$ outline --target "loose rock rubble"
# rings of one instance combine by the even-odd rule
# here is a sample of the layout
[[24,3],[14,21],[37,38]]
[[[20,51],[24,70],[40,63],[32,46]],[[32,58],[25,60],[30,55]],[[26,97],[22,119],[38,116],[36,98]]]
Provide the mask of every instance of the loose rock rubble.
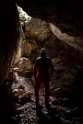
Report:
[[[6,124],[4,123],[13,124],[42,124],[46,123],[51,124],[83,124],[83,115],[82,96],[78,100],[78,96],[74,97],[70,96],[72,97],[66,95],[61,92],[60,88],[56,89],[56,92],[58,89],[58,91],[57,94],[56,93],[50,94],[51,109],[48,113],[45,107],[44,100],[44,90],[43,85],[41,86],[40,93],[40,104],[42,107],[42,111],[36,110],[36,108],[34,100],[34,86],[32,82],[31,78],[27,78],[18,76],[18,81],[16,82],[14,81],[10,82],[6,82],[2,88],[1,87],[0,94],[0,124]],[[52,90],[52,87],[49,89]],[[59,95],[57,95],[58,94],[59,92]]]

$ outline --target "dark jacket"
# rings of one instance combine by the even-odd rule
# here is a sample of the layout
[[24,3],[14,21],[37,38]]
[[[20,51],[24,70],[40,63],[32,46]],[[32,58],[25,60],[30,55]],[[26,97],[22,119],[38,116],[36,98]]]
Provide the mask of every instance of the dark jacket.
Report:
[[39,75],[46,73],[44,74],[48,74],[48,76],[52,74],[54,69],[53,70],[53,65],[49,57],[38,57],[35,62],[33,70],[33,73],[35,80],[39,74],[41,74]]

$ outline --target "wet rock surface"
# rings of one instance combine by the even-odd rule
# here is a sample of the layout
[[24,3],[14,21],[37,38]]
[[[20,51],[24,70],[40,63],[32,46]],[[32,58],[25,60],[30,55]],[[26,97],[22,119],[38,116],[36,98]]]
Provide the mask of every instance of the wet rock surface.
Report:
[[42,124],[46,123],[51,124],[83,124],[83,111],[82,92],[80,95],[79,93],[72,95],[71,96],[61,92],[59,95],[55,94],[52,95],[50,94],[51,109],[48,111],[46,110],[44,102],[44,90],[43,85],[41,86],[40,93],[40,104],[42,107],[42,109],[41,110],[37,109],[34,101],[34,83],[33,83],[31,78],[27,78],[19,76],[18,77],[18,81],[6,82],[2,88],[1,87],[0,94],[0,124],[6,124],[4,123],[13,124]]

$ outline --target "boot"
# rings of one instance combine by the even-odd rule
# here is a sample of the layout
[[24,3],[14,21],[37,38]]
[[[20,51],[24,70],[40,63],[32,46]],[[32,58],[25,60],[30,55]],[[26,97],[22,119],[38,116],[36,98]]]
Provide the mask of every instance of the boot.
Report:
[[40,102],[36,102],[36,109],[41,110],[42,108],[42,106],[38,103]]
[[48,112],[51,108],[50,105],[50,104],[51,103],[46,103],[45,106]]

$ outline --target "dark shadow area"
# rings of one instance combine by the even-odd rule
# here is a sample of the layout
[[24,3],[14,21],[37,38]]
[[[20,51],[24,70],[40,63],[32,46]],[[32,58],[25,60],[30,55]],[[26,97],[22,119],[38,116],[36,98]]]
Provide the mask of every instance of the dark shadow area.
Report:
[[39,117],[38,124],[45,124],[43,123],[52,124],[56,124],[54,123],[58,124],[62,124],[62,121],[61,123],[60,118],[59,120],[56,116],[56,109],[55,108],[51,108],[48,112],[45,113],[41,110],[36,109],[37,116]]
[[9,100],[6,96],[6,94],[5,94],[3,89],[1,90],[0,91],[0,95],[1,93],[0,98],[0,124],[5,124],[6,123],[11,124],[12,122],[11,117],[12,113],[12,109],[11,109]]
[[13,107],[13,100],[11,94],[10,95],[11,89],[12,81],[8,82],[6,81],[2,87],[0,89],[0,124],[7,124],[5,123],[10,124],[18,124],[19,122],[18,117],[16,120],[15,118],[15,114],[16,114],[13,109],[14,105]]

